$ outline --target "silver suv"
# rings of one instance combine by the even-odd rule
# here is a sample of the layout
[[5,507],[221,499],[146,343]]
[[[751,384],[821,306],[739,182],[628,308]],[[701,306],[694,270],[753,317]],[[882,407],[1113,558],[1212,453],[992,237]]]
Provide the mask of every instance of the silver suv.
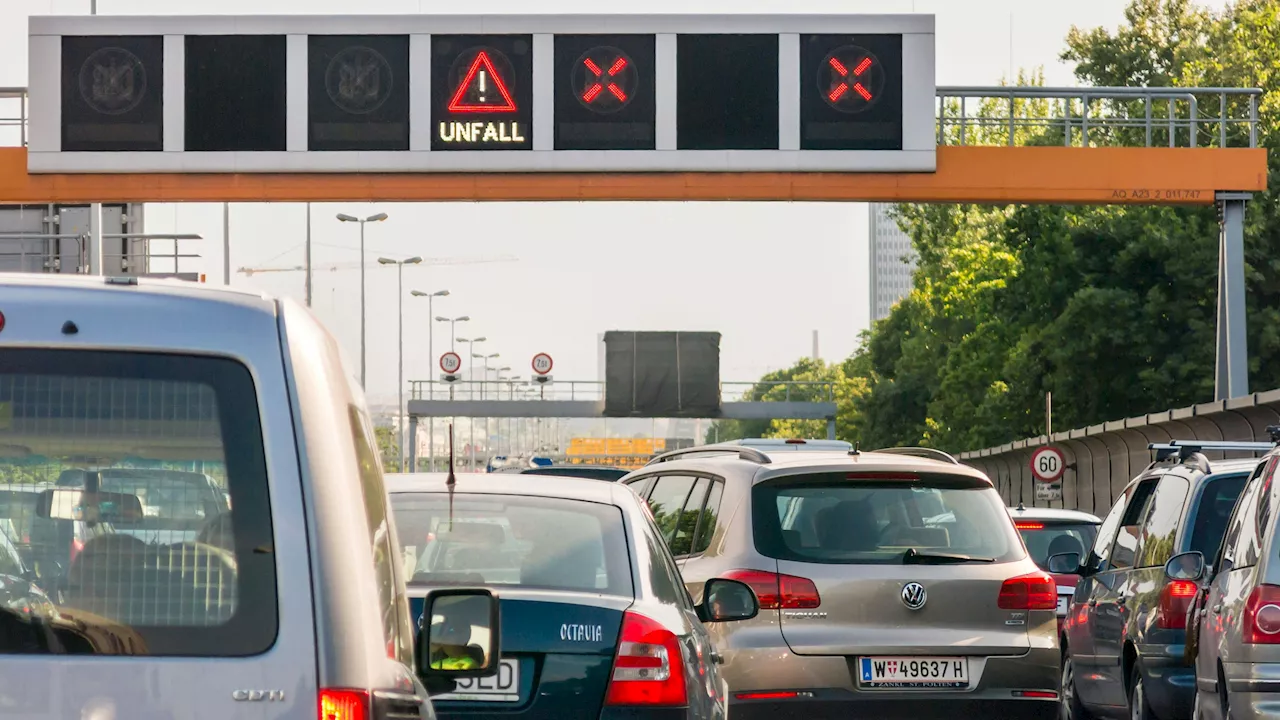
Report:
[[1060,660],[1056,627],[1056,585],[1028,555],[1005,507],[987,476],[938,451],[912,448],[873,452],[845,451],[767,452],[751,446],[724,444],[665,453],[622,480],[645,498],[696,600],[707,578],[724,577],[742,580],[755,590],[762,610],[755,620],[711,628],[731,694],[731,716],[737,718],[950,717],[1055,718]]

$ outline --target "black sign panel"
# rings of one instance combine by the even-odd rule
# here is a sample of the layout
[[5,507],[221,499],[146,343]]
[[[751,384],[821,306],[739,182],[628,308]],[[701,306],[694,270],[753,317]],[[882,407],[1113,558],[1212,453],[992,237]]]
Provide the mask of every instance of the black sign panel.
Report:
[[903,78],[902,73],[902,35],[801,35],[801,148],[807,150],[902,150],[902,131]]
[[655,39],[653,35],[556,35],[555,40],[555,150],[651,150],[655,148]]
[[163,38],[159,36],[63,36],[62,41],[61,116],[61,150],[66,151],[163,151]]
[[431,83],[433,131],[431,144],[432,150],[527,150],[532,148],[532,35],[432,35]]
[[680,35],[677,39],[677,145],[679,149],[703,150],[748,149],[777,149],[779,145],[779,118],[778,35],[721,34],[717,35]]
[[409,36],[312,36],[308,40],[308,129],[310,150],[409,150]]
[[189,36],[185,36],[185,151],[286,151],[286,39],[283,35],[213,36]]

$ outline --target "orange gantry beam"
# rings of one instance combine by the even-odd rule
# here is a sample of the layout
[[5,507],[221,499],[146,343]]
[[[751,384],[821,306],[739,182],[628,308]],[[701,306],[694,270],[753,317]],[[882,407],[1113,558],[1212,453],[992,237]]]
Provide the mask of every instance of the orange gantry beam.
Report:
[[943,146],[938,148],[936,173],[587,173],[455,174],[423,173],[385,174],[319,173],[221,174],[28,174],[25,148],[0,148],[0,203],[171,202],[480,201],[843,201],[1098,204],[1211,204],[1217,191],[1265,191],[1268,151],[1260,148],[1112,148]]

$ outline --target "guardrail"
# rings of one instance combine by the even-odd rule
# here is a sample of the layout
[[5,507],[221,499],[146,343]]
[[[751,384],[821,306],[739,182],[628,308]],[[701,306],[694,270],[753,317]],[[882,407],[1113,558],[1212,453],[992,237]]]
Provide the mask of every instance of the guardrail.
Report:
[[26,147],[28,140],[28,96],[26,87],[0,87],[0,146],[13,147]]
[[[604,399],[604,383],[597,381],[553,381],[543,385],[525,381],[496,381],[462,380],[451,382],[436,380],[411,380],[409,391],[411,400],[549,400],[596,401]],[[834,382],[825,381],[775,381],[771,382],[721,382],[721,397],[723,402],[835,402]]]
[[936,119],[938,145],[993,145],[1058,144],[1075,147],[1101,146],[1176,147],[1257,147],[1258,105],[1263,90],[1254,88],[1184,87],[1156,88],[1112,87],[1055,88],[1027,86],[974,87],[954,86],[937,88]]

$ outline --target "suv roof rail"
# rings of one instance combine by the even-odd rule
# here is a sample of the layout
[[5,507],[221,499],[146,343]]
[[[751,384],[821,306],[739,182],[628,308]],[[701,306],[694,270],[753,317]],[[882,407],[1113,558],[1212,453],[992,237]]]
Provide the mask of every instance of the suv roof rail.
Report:
[[771,464],[770,458],[759,450],[745,446],[719,445],[706,445],[675,450],[663,453],[652,458],[645,466],[652,465],[687,455],[694,454],[736,454],[740,460],[762,464]]
[[919,447],[892,447],[871,451],[877,453],[881,453],[905,455],[913,456],[937,460],[957,465],[961,464],[955,457],[945,452],[931,448]]
[[1184,460],[1192,454],[1207,451],[1264,452],[1272,450],[1275,446],[1276,442],[1254,441],[1183,440],[1174,440],[1164,443],[1152,443],[1148,445],[1148,450],[1155,450],[1157,462],[1176,456]]

